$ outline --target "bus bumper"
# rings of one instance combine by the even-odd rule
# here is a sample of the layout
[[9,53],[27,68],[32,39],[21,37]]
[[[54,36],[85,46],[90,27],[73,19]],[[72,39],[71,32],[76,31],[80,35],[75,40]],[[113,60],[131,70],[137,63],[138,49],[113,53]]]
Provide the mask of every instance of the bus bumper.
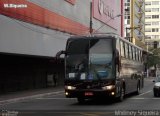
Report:
[[87,98],[99,98],[100,97],[101,98],[106,97],[104,98],[109,97],[113,98],[116,97],[116,93],[115,90],[108,90],[110,91],[104,90],[93,90],[95,91],[91,90],[80,90],[82,91],[78,90],[65,90],[65,94],[67,98],[80,98],[78,97]]

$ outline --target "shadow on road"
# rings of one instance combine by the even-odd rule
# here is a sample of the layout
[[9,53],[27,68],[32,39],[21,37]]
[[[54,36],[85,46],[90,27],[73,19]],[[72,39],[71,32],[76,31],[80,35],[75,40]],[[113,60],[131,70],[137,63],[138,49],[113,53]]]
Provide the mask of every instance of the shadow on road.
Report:
[[114,104],[119,103],[116,99],[111,99],[105,98],[107,99],[102,98],[104,99],[86,99],[85,102],[81,103],[78,103],[78,100],[77,103],[71,105],[86,105],[84,106],[89,105],[110,105]]
[[[117,100],[119,99],[113,98],[115,99],[107,98],[96,98],[94,99],[86,99],[85,102],[81,103],[78,103],[78,101],[74,104],[71,105],[113,105],[121,103],[120,101]],[[137,96],[136,93],[131,93],[126,95],[125,96],[125,97],[123,101],[121,101],[123,102],[132,97]]]

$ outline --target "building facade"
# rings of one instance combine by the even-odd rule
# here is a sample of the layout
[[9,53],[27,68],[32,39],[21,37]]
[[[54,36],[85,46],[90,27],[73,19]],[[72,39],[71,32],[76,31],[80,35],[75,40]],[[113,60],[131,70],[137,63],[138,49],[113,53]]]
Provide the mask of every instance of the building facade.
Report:
[[146,27],[145,25],[146,42],[149,47],[155,47],[153,46],[157,47],[159,46],[160,36],[160,0],[145,0],[145,23]]
[[[58,78],[58,84],[63,84],[64,73],[64,64],[63,58],[59,61],[54,60],[56,53],[61,50],[65,50],[66,39],[73,35],[89,35],[91,31],[93,32],[116,33],[122,36],[123,32],[122,30],[123,24],[123,17],[115,17],[123,13],[123,0],[62,0],[9,0],[1,0],[0,3],[0,55],[1,59],[0,64],[0,90],[2,93],[4,92],[21,90],[46,87],[51,85],[52,78],[55,73]],[[103,25],[105,25],[101,28],[98,28]]]

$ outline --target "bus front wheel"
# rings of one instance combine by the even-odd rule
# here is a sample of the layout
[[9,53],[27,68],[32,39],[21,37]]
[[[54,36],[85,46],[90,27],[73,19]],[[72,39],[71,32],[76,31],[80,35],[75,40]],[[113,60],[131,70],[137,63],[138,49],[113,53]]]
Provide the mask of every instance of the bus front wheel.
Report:
[[121,89],[120,96],[118,97],[118,101],[122,102],[124,99],[125,94],[125,90],[123,86]]

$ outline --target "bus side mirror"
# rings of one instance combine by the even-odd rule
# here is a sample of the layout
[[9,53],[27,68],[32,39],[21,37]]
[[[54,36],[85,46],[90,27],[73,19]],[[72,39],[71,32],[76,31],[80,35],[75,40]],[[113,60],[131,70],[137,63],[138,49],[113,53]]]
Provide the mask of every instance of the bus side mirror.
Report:
[[120,67],[120,61],[119,56],[116,56],[115,61],[118,71],[119,73],[120,70],[121,65]]
[[120,61],[119,52],[120,51],[116,50],[115,55],[116,56],[115,59],[116,66],[118,63],[118,66],[120,62],[119,59]]
[[115,60],[116,64],[120,65],[119,64],[119,55],[118,57],[117,55]]
[[56,58],[57,59],[59,59],[62,54],[64,54],[65,56],[66,52],[67,51],[62,50],[58,52],[57,51]]

